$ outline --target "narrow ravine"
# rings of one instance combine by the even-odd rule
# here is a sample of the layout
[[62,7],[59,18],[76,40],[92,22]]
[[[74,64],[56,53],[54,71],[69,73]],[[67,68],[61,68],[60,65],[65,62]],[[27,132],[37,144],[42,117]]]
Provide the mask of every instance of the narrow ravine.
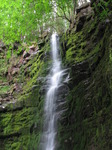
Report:
[[51,38],[51,42],[52,60],[52,65],[51,70],[49,75],[49,79],[48,86],[49,87],[47,91],[45,100],[44,115],[44,126],[42,138],[41,149],[44,150],[55,150],[56,148],[56,143],[57,125],[57,108],[58,106],[57,101],[58,95],[56,94],[59,87],[61,83],[62,75],[63,77],[64,72],[61,68],[61,62],[59,52],[58,37],[56,33],[54,33]]

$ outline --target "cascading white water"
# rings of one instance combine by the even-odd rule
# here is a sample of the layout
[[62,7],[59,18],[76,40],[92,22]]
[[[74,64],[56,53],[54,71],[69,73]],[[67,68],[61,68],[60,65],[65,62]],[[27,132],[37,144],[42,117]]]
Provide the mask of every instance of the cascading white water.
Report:
[[44,125],[44,129],[42,137],[42,150],[55,150],[56,146],[56,135],[57,131],[56,127],[57,121],[57,117],[56,113],[57,103],[56,104],[57,95],[56,93],[61,82],[61,81],[63,74],[64,71],[61,68],[61,63],[59,54],[58,50],[58,46],[57,35],[58,34],[54,33],[51,38],[51,42],[52,58],[52,66],[50,74],[50,79],[49,86],[48,90],[46,94],[45,105],[44,111],[45,115]]

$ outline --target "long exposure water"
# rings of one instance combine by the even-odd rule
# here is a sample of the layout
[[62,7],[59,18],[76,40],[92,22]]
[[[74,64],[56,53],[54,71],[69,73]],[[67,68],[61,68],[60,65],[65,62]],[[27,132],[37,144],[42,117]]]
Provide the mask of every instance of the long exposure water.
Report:
[[45,115],[44,122],[44,128],[42,138],[43,144],[41,149],[44,150],[55,150],[56,148],[56,143],[57,125],[57,116],[56,111],[57,105],[56,101],[58,97],[57,92],[58,89],[60,84],[61,84],[61,80],[64,72],[61,68],[61,62],[59,53],[58,48],[58,37],[56,33],[53,33],[52,37],[51,38],[51,42],[52,60],[52,67],[50,73],[49,87],[46,94],[45,103],[44,111]]

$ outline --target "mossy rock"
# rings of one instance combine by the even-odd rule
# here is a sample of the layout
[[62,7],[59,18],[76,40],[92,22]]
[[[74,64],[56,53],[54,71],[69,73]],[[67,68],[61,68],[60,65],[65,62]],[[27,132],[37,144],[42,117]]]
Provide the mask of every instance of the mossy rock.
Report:
[[[111,112],[112,106],[111,73],[112,73],[111,64],[111,51],[112,47],[111,42],[112,29],[110,24],[103,24],[101,20],[98,23],[99,19],[97,16],[92,20],[86,21],[83,28],[80,32],[71,32],[70,34],[63,36],[61,40],[65,48],[61,53],[62,53],[64,61],[64,65],[68,66],[70,69],[70,80],[68,84],[70,91],[66,99],[67,103],[67,111],[63,114],[62,118],[65,118],[59,122],[58,129],[58,137],[59,145],[58,149],[65,150],[71,149],[72,150],[89,150],[93,149],[100,150],[100,149],[105,150],[110,150],[112,145],[111,137],[112,131],[112,126],[111,128],[112,120],[111,122],[112,114]],[[104,27],[102,31],[102,24],[105,28]]]

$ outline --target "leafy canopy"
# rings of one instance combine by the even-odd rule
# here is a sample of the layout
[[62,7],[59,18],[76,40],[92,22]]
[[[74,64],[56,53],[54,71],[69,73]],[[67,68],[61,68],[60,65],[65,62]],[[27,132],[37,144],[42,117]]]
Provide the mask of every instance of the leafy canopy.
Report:
[[[0,0],[0,39],[1,39],[7,43],[24,40],[32,40],[36,38],[39,33],[46,24],[50,24],[49,25],[53,22],[54,17],[54,13],[56,13],[58,17],[63,17],[61,18],[68,20],[66,21],[70,21],[71,17],[71,13],[73,10],[73,3],[77,0],[55,0],[55,3],[54,0]],[[56,8],[56,9],[54,8],[55,6]]]

